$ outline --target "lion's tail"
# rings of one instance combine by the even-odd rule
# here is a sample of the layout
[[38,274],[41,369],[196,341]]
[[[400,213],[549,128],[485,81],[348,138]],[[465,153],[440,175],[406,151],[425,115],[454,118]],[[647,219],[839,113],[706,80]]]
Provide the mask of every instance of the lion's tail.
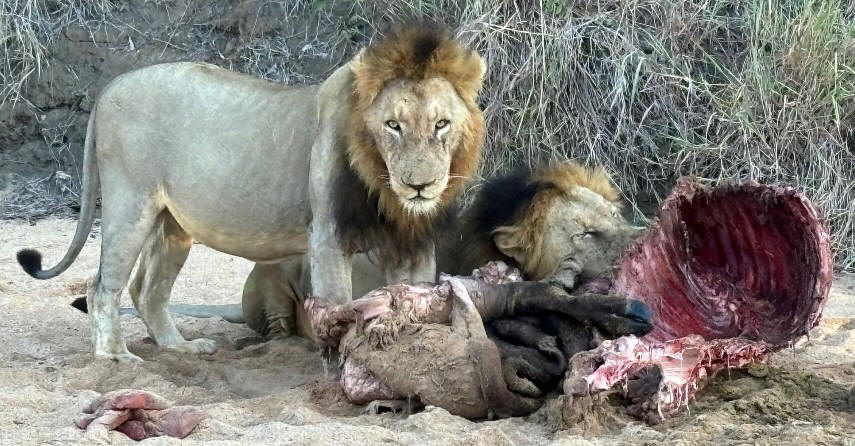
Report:
[[[180,304],[172,304],[167,306],[167,310],[171,313],[197,318],[221,318],[228,322],[235,323],[247,323],[243,313],[243,308],[241,304],[204,305]],[[70,305],[83,313],[88,313],[88,306],[85,295],[74,300]],[[139,313],[135,308],[129,307],[119,307],[119,314],[140,317]]]
[[60,262],[55,266],[47,270],[42,270],[42,256],[40,252],[34,249],[22,249],[17,254],[17,261],[29,275],[37,279],[50,279],[62,273],[75,261],[86,241],[92,228],[97,198],[99,191],[99,179],[96,156],[94,149],[94,123],[97,107],[97,100],[90,113],[84,146],[83,181],[81,199],[81,209],[75,233],[70,247]]

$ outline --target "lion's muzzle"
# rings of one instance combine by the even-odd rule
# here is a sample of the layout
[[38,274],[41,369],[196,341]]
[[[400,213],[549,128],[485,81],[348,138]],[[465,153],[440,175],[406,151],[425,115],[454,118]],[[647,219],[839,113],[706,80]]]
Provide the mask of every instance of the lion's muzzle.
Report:
[[448,183],[448,175],[441,176],[439,175],[433,177],[408,175],[404,174],[396,179],[394,177],[390,183],[391,187],[400,200],[404,208],[413,213],[419,214],[431,212],[439,204],[440,198]]

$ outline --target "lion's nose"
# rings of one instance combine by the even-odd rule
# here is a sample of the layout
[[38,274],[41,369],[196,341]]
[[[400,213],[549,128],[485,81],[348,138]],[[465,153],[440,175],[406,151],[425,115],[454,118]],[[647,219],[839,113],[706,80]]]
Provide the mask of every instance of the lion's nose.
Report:
[[418,192],[420,192],[427,187],[435,183],[437,181],[435,180],[431,180],[431,181],[419,183],[413,183],[405,181],[402,181],[405,185],[413,189]]

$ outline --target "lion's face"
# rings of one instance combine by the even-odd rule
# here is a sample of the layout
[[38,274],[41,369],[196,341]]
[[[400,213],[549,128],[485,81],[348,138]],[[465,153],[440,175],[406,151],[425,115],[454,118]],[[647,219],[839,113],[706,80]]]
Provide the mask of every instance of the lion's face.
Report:
[[543,264],[552,271],[546,274],[548,278],[564,284],[564,276],[568,277],[571,283],[602,276],[611,271],[619,257],[631,243],[640,235],[644,228],[632,226],[622,215],[618,207],[598,194],[584,187],[578,187],[571,199],[565,198],[557,199],[548,214],[546,226],[543,230],[542,248]]
[[571,192],[535,198],[534,202],[515,224],[495,229],[494,242],[498,249],[518,262],[530,280],[549,280],[560,284],[567,288],[574,288],[579,282],[604,276],[612,270],[618,258],[632,242],[640,235],[644,228],[632,226],[621,214],[618,204],[589,188],[581,186],[573,186]]
[[391,82],[384,88],[364,114],[366,127],[376,141],[376,146],[385,163],[389,178],[384,178],[406,211],[413,214],[429,214],[441,204],[442,195],[449,183],[452,159],[462,139],[468,113],[466,105],[456,92],[451,83],[441,78],[432,78],[418,82],[399,80]]

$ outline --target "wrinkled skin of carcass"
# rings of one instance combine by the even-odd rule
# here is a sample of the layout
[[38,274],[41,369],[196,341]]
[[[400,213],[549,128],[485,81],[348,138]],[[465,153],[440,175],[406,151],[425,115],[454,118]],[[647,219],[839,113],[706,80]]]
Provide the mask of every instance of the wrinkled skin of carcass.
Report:
[[795,189],[750,183],[731,186],[705,187],[690,179],[682,179],[663,203],[657,222],[621,258],[611,292],[645,302],[653,310],[654,329],[643,338],[629,337],[605,342],[596,349],[574,356],[564,383],[564,417],[566,423],[575,423],[586,409],[590,393],[617,389],[630,401],[629,414],[654,424],[685,406],[707,379],[719,371],[761,360],[804,335],[818,324],[832,280],[832,258],[828,231],[817,209]]
[[[343,305],[323,307],[315,299],[308,299],[305,306],[317,338],[327,345],[339,348],[345,359],[342,382],[345,393],[352,402],[360,404],[381,400],[414,399],[422,403],[442,407],[451,413],[474,419],[523,415],[540,407],[538,379],[516,379],[507,372],[533,365],[515,357],[488,338],[483,322],[518,316],[522,322],[526,317],[547,314],[563,315],[586,327],[592,327],[615,336],[630,334],[643,335],[651,329],[650,310],[639,302],[614,296],[586,293],[571,295],[561,288],[542,282],[519,282],[519,273],[500,262],[492,262],[469,277],[442,276],[438,285],[416,285],[400,284],[383,287],[358,300]],[[533,326],[507,328],[509,333],[522,333],[525,339],[539,339],[540,348],[553,354],[551,366],[563,370],[567,361],[555,345],[524,331],[537,328]]]
[[[487,337],[481,317],[466,288],[459,280],[450,279],[449,284],[452,289],[450,325],[433,323],[429,324],[412,323],[401,326],[385,346],[382,341],[376,343],[353,327],[341,341],[341,347],[347,356],[347,360],[364,367],[374,376],[381,377],[383,386],[391,391],[382,395],[391,400],[414,395],[421,404],[440,406],[454,414],[472,419],[477,419],[495,415],[501,417],[524,415],[537,409],[541,402],[509,391],[503,377],[499,350]],[[350,395],[351,383],[345,382],[346,394]]]

